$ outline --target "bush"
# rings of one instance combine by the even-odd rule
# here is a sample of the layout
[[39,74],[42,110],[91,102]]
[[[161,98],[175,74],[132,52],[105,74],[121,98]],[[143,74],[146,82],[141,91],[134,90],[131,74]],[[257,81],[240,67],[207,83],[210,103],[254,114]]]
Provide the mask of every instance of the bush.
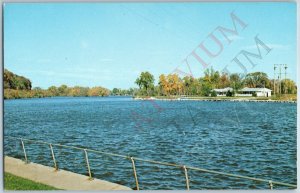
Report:
[[217,97],[217,95],[216,91],[212,91],[211,96],[212,97]]
[[227,97],[232,97],[233,96],[233,92],[232,92],[228,90],[226,94]]

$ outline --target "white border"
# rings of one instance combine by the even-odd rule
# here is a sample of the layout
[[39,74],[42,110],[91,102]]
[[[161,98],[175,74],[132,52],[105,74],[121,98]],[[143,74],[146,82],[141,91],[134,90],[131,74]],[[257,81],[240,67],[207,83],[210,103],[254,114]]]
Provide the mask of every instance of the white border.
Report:
[[[82,0],[0,0],[2,6],[7,2],[8,3],[17,2],[21,3],[32,2],[44,3],[55,2],[59,3],[60,2],[82,2],[86,3],[91,2],[135,2],[179,2],[297,2],[297,51],[299,51],[299,44],[300,18],[299,20],[300,14],[299,12],[300,8],[300,0],[286,0],[288,1],[280,0],[262,0],[264,1],[256,0],[238,1],[220,0],[216,1],[200,0],[151,0],[152,1],[147,0],[143,1],[135,0],[90,0],[86,1]],[[1,112],[0,121],[1,125],[0,130],[0,151],[1,155],[0,164],[1,177],[0,184],[0,191],[3,192],[3,174],[4,176],[3,167],[3,92],[0,96],[1,96],[1,101],[0,106]],[[300,188],[300,169],[298,160],[300,156],[299,145],[300,134],[299,132],[300,124],[299,120],[300,118],[300,114],[298,113],[297,114],[297,184],[298,188],[294,190],[276,190],[276,192],[299,192]],[[240,192],[244,193],[253,192],[257,192],[261,193],[268,192],[271,190],[193,190],[191,191],[204,193],[225,192]],[[1,34],[0,38],[1,48],[0,56],[1,60],[1,66],[0,71],[2,75],[3,73],[3,28],[2,30],[3,24],[3,10],[1,6],[0,13],[0,19],[2,24],[0,27]],[[299,99],[300,92],[299,88],[299,80],[300,82],[299,76],[300,72],[299,63],[299,54],[297,54],[297,90],[297,113],[300,108]],[[3,91],[3,74],[2,79],[0,85],[1,91]],[[180,191],[181,190],[175,190],[171,192],[185,192],[184,190]],[[157,192],[165,192],[166,190],[162,191],[154,191]],[[64,191],[53,191],[56,192],[66,192]],[[75,191],[78,192],[88,192],[86,191]],[[37,192],[45,192],[43,191],[34,191]],[[16,191],[9,191],[12,192],[18,192]],[[143,191],[146,192],[152,192],[150,191]],[[100,192],[106,192],[105,190]],[[74,190],[70,192],[75,192]]]

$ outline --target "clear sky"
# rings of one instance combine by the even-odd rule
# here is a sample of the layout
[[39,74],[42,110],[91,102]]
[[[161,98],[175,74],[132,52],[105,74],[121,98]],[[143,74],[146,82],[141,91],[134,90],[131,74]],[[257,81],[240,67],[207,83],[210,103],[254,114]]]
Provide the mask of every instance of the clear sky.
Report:
[[[111,89],[115,87],[120,88],[136,87],[134,81],[142,71],[150,71],[157,80],[159,75],[171,73],[177,66],[184,71],[186,66],[181,63],[203,40],[207,46],[216,51],[218,47],[207,37],[216,27],[221,26],[233,29],[230,13],[234,11],[235,15],[248,25],[243,29],[237,24],[239,34],[229,36],[233,40],[230,45],[224,38],[215,32],[222,42],[223,50],[217,57],[211,58],[209,66],[221,71],[226,65],[230,65],[230,72],[241,72],[241,68],[231,60],[243,49],[258,54],[254,39],[256,35],[268,46],[273,49],[268,54],[262,49],[262,59],[252,59],[258,64],[253,68],[247,67],[247,72],[264,71],[273,79],[273,63],[284,63],[288,64],[287,76],[296,81],[296,3],[264,3],[254,2],[256,3],[43,3],[6,3],[4,9],[4,67],[15,73],[29,78],[35,87],[47,88],[52,85],[85,86],[103,86]],[[203,72],[202,64],[194,62],[190,65],[194,75],[199,77]]]

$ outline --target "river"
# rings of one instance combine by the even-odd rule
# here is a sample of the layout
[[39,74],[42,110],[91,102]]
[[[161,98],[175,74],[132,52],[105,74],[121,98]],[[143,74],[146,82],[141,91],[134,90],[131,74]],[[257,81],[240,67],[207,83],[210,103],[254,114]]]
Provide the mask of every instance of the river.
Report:
[[[107,152],[153,160],[197,167],[218,171],[296,184],[296,117],[297,111],[296,104],[282,103],[267,103],[235,102],[225,101],[221,102],[199,101],[137,101],[127,97],[58,97],[54,98],[4,100],[4,145],[5,154],[19,158],[24,158],[20,141],[5,138],[7,136],[19,137],[93,149]],[[185,177],[182,169],[136,161],[136,168],[141,189],[185,189]],[[93,177],[118,183],[134,188],[135,184],[130,160],[112,156],[89,153],[89,158]],[[261,183],[219,175],[188,170],[191,189],[258,189],[269,188],[268,183]],[[54,152],[60,168],[87,175],[84,152],[60,147],[54,147]],[[28,142],[24,142],[29,160],[44,165],[53,166],[49,146]]]

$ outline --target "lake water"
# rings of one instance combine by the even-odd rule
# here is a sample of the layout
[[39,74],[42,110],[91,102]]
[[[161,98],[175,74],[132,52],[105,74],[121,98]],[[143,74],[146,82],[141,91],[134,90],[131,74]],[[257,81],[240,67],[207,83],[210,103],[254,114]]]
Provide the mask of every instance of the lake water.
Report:
[[[296,184],[296,104],[280,103],[224,102],[190,101],[136,101],[126,97],[117,97],[73,98],[64,97],[56,98],[4,100],[4,135],[32,139],[73,146],[83,147],[102,151],[159,161],[174,163],[242,175],[289,183]],[[185,178],[183,169],[157,165],[136,161],[137,172],[141,189],[185,189]],[[89,153],[91,168],[94,177],[122,184],[134,188],[135,184],[130,160],[104,155]],[[240,189],[269,188],[268,184],[239,179],[189,170],[190,185],[191,189]],[[60,168],[87,175],[84,152],[54,146],[54,152]],[[49,146],[25,142],[26,150],[30,161],[53,167]],[[24,158],[20,141],[9,139],[4,137],[5,148],[5,154],[20,158]]]

